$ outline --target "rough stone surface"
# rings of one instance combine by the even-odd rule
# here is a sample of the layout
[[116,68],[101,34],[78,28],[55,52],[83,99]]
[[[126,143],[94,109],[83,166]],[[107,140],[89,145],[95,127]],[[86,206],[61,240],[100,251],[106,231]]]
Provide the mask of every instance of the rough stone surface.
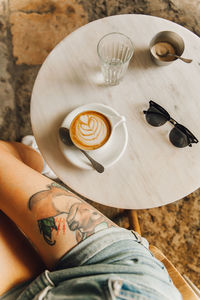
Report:
[[[0,7],[0,122],[0,135],[2,140],[20,140],[23,135],[32,134],[30,119],[30,101],[33,84],[41,65],[48,54],[57,43],[64,37],[77,28],[88,22],[111,15],[131,13],[153,15],[173,21],[185,27],[200,36],[200,0],[92,0],[0,0]],[[167,257],[173,262],[180,272],[186,274],[200,289],[199,277],[200,267],[200,190],[199,189],[187,197],[174,203],[154,209],[142,210],[138,212],[142,233],[150,242],[160,248]],[[112,219],[118,214],[119,210],[91,203]],[[122,220],[118,219],[119,224],[122,224]]]
[[2,0],[4,1],[0,1],[0,15],[4,15],[4,16],[8,15],[8,1]]
[[6,40],[4,39],[8,36],[7,35],[6,21],[5,18],[2,16],[0,16],[0,40]]
[[[2,139],[16,139],[15,127],[17,123],[16,114],[14,95],[14,92],[10,82],[11,77],[7,70],[9,62],[8,49],[6,45],[2,42],[0,42],[0,71],[1,69],[0,76],[0,135]],[[1,35],[4,35],[4,29],[2,34],[2,31],[0,33],[0,37],[1,39]]]
[[18,131],[18,140],[20,140],[23,136],[28,135],[32,131],[31,127],[30,116],[30,105],[31,93],[36,76],[39,70],[39,66],[32,66],[26,67],[28,66],[24,66],[21,68],[17,67],[16,70],[16,77],[15,94],[16,106],[18,121],[19,128]]
[[78,27],[87,23],[87,14],[78,4],[73,1],[41,1],[31,1],[10,1],[11,16],[10,14],[11,31],[13,38],[13,55],[16,59],[16,64],[23,64],[34,65],[41,64],[49,53],[55,46],[59,42],[67,35],[73,31]]

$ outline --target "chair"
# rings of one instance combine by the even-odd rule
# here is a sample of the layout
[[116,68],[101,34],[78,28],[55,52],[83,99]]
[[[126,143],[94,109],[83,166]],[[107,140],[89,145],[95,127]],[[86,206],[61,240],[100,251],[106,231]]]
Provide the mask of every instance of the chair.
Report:
[[[160,250],[156,247],[150,244],[149,248],[153,255],[164,264],[174,284],[182,295],[183,300],[198,300],[200,299],[191,287],[186,281],[180,273],[175,267]],[[141,231],[136,210],[121,210],[120,215],[122,215],[123,219],[123,227],[127,228],[128,229],[132,229],[141,235]]]

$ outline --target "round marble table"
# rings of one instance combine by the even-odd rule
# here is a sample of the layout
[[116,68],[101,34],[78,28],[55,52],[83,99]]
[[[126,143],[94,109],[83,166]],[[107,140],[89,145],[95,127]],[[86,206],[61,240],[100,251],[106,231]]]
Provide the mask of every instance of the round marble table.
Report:
[[[41,67],[34,85],[31,102],[31,119],[33,132],[42,155],[52,169],[62,181],[81,195],[99,203],[113,207],[133,209],[139,209],[150,208],[164,205],[182,198],[192,192],[200,186],[200,143],[184,148],[176,148],[169,141],[169,133],[173,126],[169,123],[157,128],[148,125],[143,114],[143,110],[148,108],[148,103],[150,99],[162,105],[171,115],[174,119],[188,128],[200,141],[200,39],[190,31],[172,22],[156,17],[141,15],[118,15],[94,21],[76,30],[57,45],[49,55]],[[78,106],[94,102],[108,105],[126,117],[126,123],[128,131],[128,142],[125,152],[117,163],[105,169],[104,173],[100,174],[93,170],[85,170],[71,164],[66,158],[60,148],[58,140],[58,129],[66,115]],[[131,38],[135,47],[135,51],[127,72],[122,82],[117,86],[103,86],[96,48],[100,38],[110,32],[122,32]],[[181,35],[185,43],[184,57],[192,58],[193,62],[189,65],[178,60],[167,66],[161,67],[153,64],[148,50],[150,41],[156,33],[164,30],[171,30]]]

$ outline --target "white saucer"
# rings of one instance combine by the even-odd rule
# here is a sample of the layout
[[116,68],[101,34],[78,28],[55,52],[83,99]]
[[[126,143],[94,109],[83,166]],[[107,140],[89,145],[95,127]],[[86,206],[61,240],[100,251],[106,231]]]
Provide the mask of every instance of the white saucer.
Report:
[[[112,136],[106,144],[102,148],[95,150],[88,151],[92,158],[93,158],[103,165],[106,169],[114,164],[120,159],[124,152],[126,148],[128,140],[128,133],[126,125],[126,122],[121,122],[115,129]],[[62,143],[58,136],[59,144],[60,148],[66,159],[74,165],[80,168],[89,170],[93,169],[88,159],[84,155],[81,151],[74,146],[68,146]],[[103,104],[97,103],[90,103],[77,108],[67,115],[60,126],[64,127],[69,128],[72,121],[75,115],[81,111],[88,110],[95,110],[113,116],[120,116],[118,112],[117,112],[112,108]]]

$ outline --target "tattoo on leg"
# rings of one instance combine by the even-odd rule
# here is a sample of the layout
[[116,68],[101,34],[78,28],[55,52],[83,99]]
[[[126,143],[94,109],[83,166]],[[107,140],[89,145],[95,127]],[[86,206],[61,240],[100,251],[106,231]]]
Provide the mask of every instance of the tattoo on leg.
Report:
[[53,184],[47,186],[48,189],[35,193],[37,194],[32,195],[28,202],[28,207],[35,215],[38,219],[38,225],[40,232],[43,236],[44,240],[51,246],[55,245],[56,239],[52,240],[52,236],[54,229],[57,233],[57,236],[61,231],[61,221],[62,223],[62,232],[65,233],[66,229],[65,223],[69,229],[74,232],[78,243],[94,233],[103,229],[115,226],[115,224],[113,223],[94,208],[80,199],[79,197],[73,194],[63,187],[55,183],[51,183]]
[[44,239],[49,245],[53,245],[57,242],[55,241],[56,240],[52,241],[52,229],[55,229],[57,232],[57,226],[56,226],[54,217],[49,217],[49,218],[38,220],[38,224],[39,228],[41,234],[43,234]]

